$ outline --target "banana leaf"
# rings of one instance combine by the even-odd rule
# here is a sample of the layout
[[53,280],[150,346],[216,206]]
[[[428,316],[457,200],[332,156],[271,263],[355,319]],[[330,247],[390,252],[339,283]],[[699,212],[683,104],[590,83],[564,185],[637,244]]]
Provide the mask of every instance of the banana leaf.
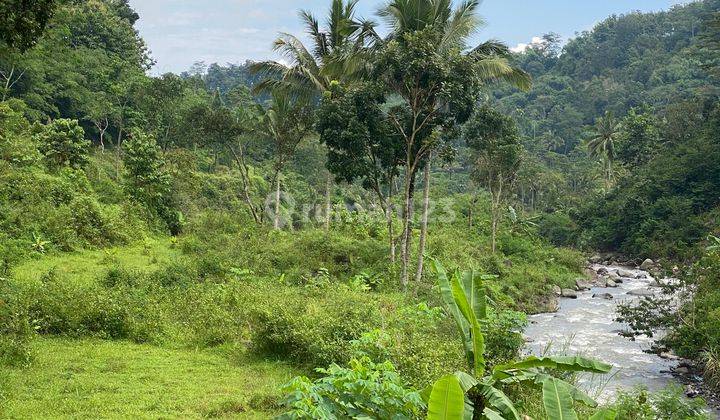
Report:
[[578,418],[573,406],[573,398],[566,388],[563,382],[555,378],[551,378],[543,383],[542,393],[543,395],[543,403],[548,419],[557,420],[577,420]]
[[447,375],[436,382],[433,386],[428,403],[428,411],[427,420],[464,420],[465,396],[459,381],[455,375]]

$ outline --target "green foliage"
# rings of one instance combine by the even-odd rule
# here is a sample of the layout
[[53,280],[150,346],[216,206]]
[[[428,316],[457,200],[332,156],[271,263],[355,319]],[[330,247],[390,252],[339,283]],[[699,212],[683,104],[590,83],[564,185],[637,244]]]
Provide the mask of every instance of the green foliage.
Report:
[[4,102],[0,102],[0,159],[10,164],[22,166],[31,165],[39,161],[41,157],[37,149],[34,139],[31,135],[30,125],[24,115],[27,106],[21,101],[17,100],[11,100]]
[[667,139],[649,162],[636,168],[632,174],[620,181],[616,188],[606,196],[592,201],[583,207],[578,217],[578,223],[584,227],[583,241],[590,245],[606,249],[617,249],[629,255],[648,257],[666,256],[682,258],[691,257],[694,252],[693,248],[706,234],[703,215],[713,210],[718,204],[717,197],[711,192],[720,189],[718,167],[711,163],[720,158],[720,146],[713,134],[720,123],[716,106],[710,108],[690,111],[697,117],[706,118],[706,122],[683,134],[686,139],[675,139],[670,128],[664,131]]
[[465,406],[464,399],[464,393],[459,380],[455,375],[448,375],[438,380],[433,386],[428,399],[428,413],[427,418],[431,420],[447,420],[463,418]]
[[612,407],[617,413],[617,420],[635,419],[642,420],[660,419],[676,420],[695,419],[699,420],[710,419],[709,415],[705,412],[705,403],[701,398],[687,399],[683,396],[682,389],[678,387],[674,387],[655,393],[650,393],[646,390],[640,389],[629,391],[621,391]]
[[35,0],[29,1],[10,0],[4,1],[0,4],[0,14],[4,17],[0,31],[0,39],[10,47],[22,51],[26,50],[35,44],[37,40],[42,34],[48,21],[52,15],[55,7],[55,0]]
[[0,364],[15,366],[26,366],[30,364],[32,360],[32,353],[30,347],[30,342],[35,334],[35,330],[32,319],[28,315],[25,305],[22,301],[18,301],[18,297],[14,290],[12,285],[8,279],[0,277],[0,291],[3,295],[0,299]]
[[579,228],[569,215],[560,212],[543,214],[538,221],[538,234],[553,244],[559,246],[569,246],[576,243]]
[[135,130],[125,146],[124,162],[128,175],[127,185],[129,194],[139,202],[147,206],[149,210],[160,217],[166,224],[172,234],[178,234],[182,228],[182,214],[173,208],[170,177],[165,168],[165,162],[154,138]]
[[280,416],[281,419],[352,418],[370,417],[400,419],[412,419],[419,418],[424,406],[418,393],[406,387],[390,362],[376,363],[366,356],[350,359],[348,367],[344,367],[334,364],[326,369],[321,368],[316,371],[324,376],[312,382],[308,377],[296,377],[284,386],[284,392],[289,394],[285,402],[290,410]]
[[79,168],[87,164],[90,142],[84,138],[84,131],[76,120],[58,119],[45,126],[39,126],[38,131],[35,135],[35,141],[38,145],[40,151],[44,156],[50,167],[57,168],[67,166]]
[[[259,325],[254,331],[254,342],[258,349],[264,352],[280,355],[298,362],[316,366],[347,362],[352,356],[350,342],[359,338],[363,333],[379,326],[380,313],[377,304],[372,304],[368,297],[361,294],[339,290],[332,292],[327,288],[317,291],[310,291],[294,297],[288,293],[284,293],[285,298],[267,302],[267,307],[257,308]],[[321,293],[326,296],[323,300],[307,299],[315,293]]]

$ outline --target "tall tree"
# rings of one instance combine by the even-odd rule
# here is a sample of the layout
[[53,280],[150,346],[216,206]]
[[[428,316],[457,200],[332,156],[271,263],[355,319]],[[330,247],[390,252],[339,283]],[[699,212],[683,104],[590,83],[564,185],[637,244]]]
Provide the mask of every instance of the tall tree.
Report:
[[606,189],[610,188],[614,176],[613,171],[613,164],[616,157],[615,143],[619,135],[619,124],[611,111],[606,111],[604,115],[596,120],[595,126],[588,141],[587,146],[589,154],[593,157],[598,157],[602,159],[604,168]]
[[464,127],[463,135],[467,145],[472,150],[474,163],[473,177],[481,183],[487,185],[492,195],[491,216],[491,247],[493,254],[496,250],[497,232],[503,203],[514,182],[520,166],[523,149],[519,134],[514,121],[510,118],[486,106],[478,109]]
[[[299,14],[307,36],[313,43],[307,48],[298,37],[284,32],[274,43],[274,50],[290,61],[289,65],[273,61],[260,62],[250,67],[253,72],[261,74],[266,78],[254,87],[256,93],[281,89],[308,100],[317,100],[322,93],[329,90],[333,81],[349,82],[358,80],[365,72],[365,59],[369,53],[367,46],[377,39],[373,22],[356,18],[355,11],[358,0],[332,0],[326,19],[326,28],[322,29],[317,18],[307,11],[302,9]],[[330,193],[332,185],[332,176],[328,173],[325,191],[326,197],[326,214],[325,228],[329,230],[330,218]]]
[[332,81],[344,82],[356,80],[361,76],[364,67],[362,58],[369,43],[377,38],[373,22],[356,18],[355,11],[358,0],[332,0],[326,19],[326,28],[322,29],[317,18],[304,9],[298,13],[305,28],[306,35],[313,44],[307,48],[298,37],[284,32],[274,43],[273,49],[289,61],[289,66],[272,60],[254,64],[251,68],[254,72],[264,74],[265,80],[255,86],[256,92],[269,91],[279,88],[291,91],[295,95],[304,96],[308,98],[317,99],[322,92],[329,90]]
[[25,51],[34,45],[42,34],[56,7],[56,0],[4,0],[0,2],[0,15],[2,18],[0,21],[0,40],[8,46],[21,52]]
[[[443,137],[442,133],[468,118],[484,80],[505,79],[525,88],[530,84],[529,76],[523,71],[512,66],[509,61],[507,48],[494,41],[487,42],[470,51],[466,49],[467,38],[479,27],[481,21],[477,13],[479,2],[472,0],[464,1],[455,8],[450,0],[391,0],[378,12],[393,29],[389,39],[383,47],[375,66],[375,76],[386,83],[391,100],[388,104],[388,117],[403,140],[405,173],[402,245],[402,267],[401,282],[406,286],[409,279],[409,263],[412,229],[412,206],[417,171],[430,157],[432,151]],[[423,250],[419,250],[418,265],[422,265]]]
[[281,220],[280,216],[281,206],[281,192],[282,172],[286,164],[293,156],[299,145],[306,137],[313,127],[308,103],[283,90],[272,91],[272,100],[262,119],[260,130],[268,140],[272,143],[274,163],[274,177],[273,182],[275,187],[273,227],[277,230],[281,228]]
[[324,97],[318,110],[316,127],[322,143],[326,144],[329,152],[327,165],[330,171],[342,180],[349,182],[360,180],[364,188],[375,193],[386,218],[388,231],[391,261],[395,261],[395,241],[392,204],[393,183],[402,165],[403,152],[397,134],[385,116],[380,105],[384,100],[384,91],[378,83],[361,83],[348,88],[336,83]]

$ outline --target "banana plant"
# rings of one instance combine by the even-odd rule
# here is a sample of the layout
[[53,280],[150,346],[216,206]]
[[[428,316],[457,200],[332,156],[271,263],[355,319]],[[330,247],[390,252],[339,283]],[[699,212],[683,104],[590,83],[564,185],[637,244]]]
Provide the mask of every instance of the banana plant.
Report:
[[[549,419],[574,420],[578,417],[574,407],[576,401],[595,408],[598,404],[584,392],[570,383],[552,375],[549,371],[608,373],[611,369],[610,365],[579,356],[529,357],[521,361],[496,366],[486,375],[485,350],[483,326],[487,318],[487,300],[483,281],[494,277],[471,271],[460,272],[457,268],[450,276],[438,260],[430,259],[430,266],[437,276],[441,295],[460,332],[471,374],[460,372],[443,377],[423,392],[423,397],[428,405],[428,420],[478,419],[501,420],[520,420],[520,415],[512,400],[501,390],[512,383],[536,387],[542,390],[544,408]],[[593,416],[593,420],[613,420],[616,416],[609,410],[600,410]]]

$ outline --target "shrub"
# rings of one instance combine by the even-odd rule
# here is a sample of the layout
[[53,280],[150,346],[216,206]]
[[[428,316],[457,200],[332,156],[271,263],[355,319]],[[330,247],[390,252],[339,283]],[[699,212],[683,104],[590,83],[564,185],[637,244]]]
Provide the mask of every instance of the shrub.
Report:
[[90,142],[84,138],[84,131],[76,120],[64,119],[57,119],[44,126],[35,126],[35,140],[39,147],[40,152],[44,155],[46,161],[50,167],[57,168],[68,166],[78,168],[84,166],[87,162]]
[[276,295],[264,302],[262,306],[255,309],[256,326],[253,332],[253,342],[259,351],[285,356],[297,362],[317,366],[347,362],[351,356],[351,341],[357,339],[365,332],[377,327],[380,323],[380,313],[377,303],[367,294],[352,292],[340,287],[336,289],[310,290],[295,289],[275,290],[283,296]]
[[313,382],[306,377],[296,377],[284,386],[284,392],[289,393],[286,402],[289,411],[280,416],[281,419],[352,418],[410,419],[418,418],[425,407],[418,392],[406,388],[390,362],[376,363],[366,356],[351,359],[347,368],[332,363],[328,369],[316,369],[325,376]]
[[132,134],[130,139],[126,143],[125,148],[124,163],[127,170],[127,188],[131,196],[144,205],[154,214],[164,221],[171,233],[175,235],[179,233],[182,226],[182,218],[172,204],[171,186],[170,177],[165,168],[165,164],[161,151],[154,138],[136,130]]
[[657,419],[670,420],[703,420],[711,418],[705,412],[705,402],[701,398],[685,399],[681,387],[671,387],[665,390],[655,393],[650,393],[642,388],[630,391],[621,391],[612,407],[617,411],[617,420],[653,420]]
[[32,322],[30,318],[26,307],[11,287],[6,279],[0,278],[0,362],[7,365],[14,366],[26,366],[31,363],[32,357],[30,346],[30,342],[35,333]]

